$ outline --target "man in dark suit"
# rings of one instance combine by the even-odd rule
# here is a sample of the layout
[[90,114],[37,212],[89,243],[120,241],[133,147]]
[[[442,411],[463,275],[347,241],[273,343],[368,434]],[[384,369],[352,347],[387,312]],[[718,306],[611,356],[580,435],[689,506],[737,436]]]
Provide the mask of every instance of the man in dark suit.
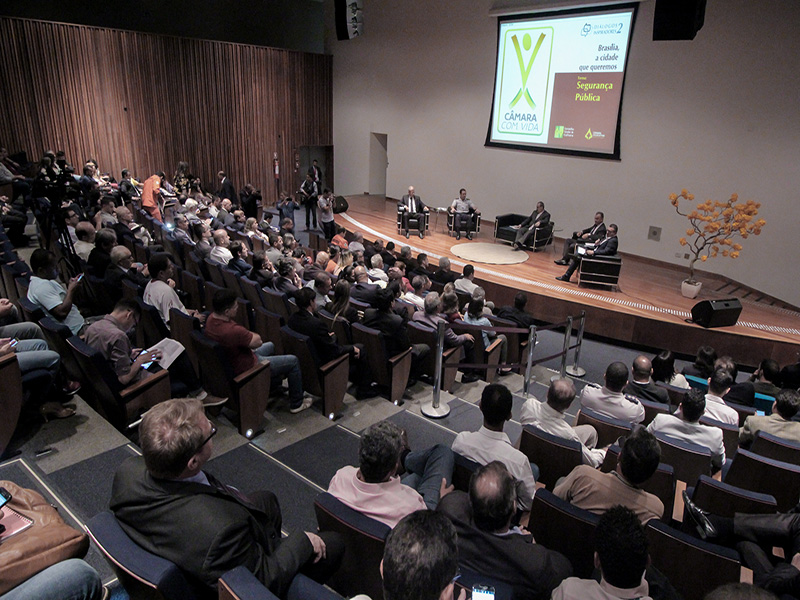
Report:
[[632,379],[623,389],[623,393],[631,395],[644,400],[665,404],[669,404],[669,397],[666,389],[658,386],[652,379],[652,362],[646,356],[640,355],[634,359],[632,366]]
[[[586,251],[586,256],[612,256],[617,254],[618,246],[618,241],[617,236],[618,228],[616,224],[610,224],[607,229],[606,237],[595,245],[593,249]],[[582,257],[580,254],[576,254],[572,259],[568,268],[564,275],[555,279],[568,282],[571,276],[580,264]]]
[[501,461],[493,461],[482,467],[473,475],[469,488],[469,494],[461,491],[455,491],[442,497],[436,510],[446,515],[456,527],[459,558],[459,563],[462,567],[491,577],[509,585],[513,588],[515,598],[549,598],[551,593],[561,582],[572,574],[571,564],[563,555],[534,542],[530,533],[510,526],[516,511],[516,481]]
[[499,308],[496,312],[496,316],[513,322],[523,328],[528,328],[536,323],[533,316],[525,311],[525,308],[529,297],[523,292],[519,292],[515,295],[514,302],[514,306],[506,306]]
[[219,197],[223,199],[229,199],[232,204],[238,204],[238,196],[234,186],[224,171],[218,171],[218,177],[220,181],[220,186]]
[[370,283],[369,277],[367,270],[364,266],[357,266],[354,270],[354,275],[356,282],[351,288],[350,297],[355,300],[368,304],[371,306],[375,306],[376,297],[377,293],[380,288],[377,284]]
[[451,271],[451,264],[449,258],[445,257],[440,257],[438,265],[438,269],[429,277],[434,281],[441,284],[454,283],[459,278],[458,274]]
[[579,243],[593,243],[606,237],[606,227],[604,223],[604,213],[599,211],[595,214],[593,225],[581,231],[573,232],[572,239],[565,240],[563,255],[561,259],[554,261],[557,264],[565,266],[568,264],[569,260],[574,253],[575,246]]
[[337,569],[344,550],[343,540],[336,534],[294,531],[284,538],[281,533],[282,519],[280,506],[274,494],[267,491],[246,494],[222,483],[201,469],[212,455],[215,427],[205,416],[202,403],[195,399],[173,399],[157,405],[146,413],[139,428],[140,444],[144,456],[130,458],[121,465],[114,477],[110,507],[127,535],[145,549],[175,563],[183,570],[213,591],[220,576],[234,567],[244,566],[275,594],[283,597],[295,575],[300,572],[323,582]]
[[413,186],[409,186],[407,195],[403,195],[401,202],[398,205],[398,210],[401,211],[402,226],[407,240],[409,237],[409,226],[408,228],[409,219],[417,219],[419,223],[419,237],[424,239],[424,214],[430,211],[422,201],[420,197],[415,194],[415,190]]
[[522,250],[523,246],[527,243],[528,238],[534,235],[536,229],[547,225],[550,221],[550,215],[545,209],[544,203],[540,201],[537,204],[535,211],[519,225],[515,227],[518,231],[512,246],[515,250]]
[[312,161],[312,166],[308,168],[308,172],[312,177],[313,181],[316,183],[318,190],[322,190],[322,181],[323,175],[321,169],[318,164],[318,162],[316,159]]

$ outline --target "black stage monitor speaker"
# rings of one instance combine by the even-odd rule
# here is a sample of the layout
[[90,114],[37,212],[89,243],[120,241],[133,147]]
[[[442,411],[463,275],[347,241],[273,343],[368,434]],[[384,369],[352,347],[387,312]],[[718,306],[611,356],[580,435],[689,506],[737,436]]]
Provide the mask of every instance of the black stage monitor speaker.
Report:
[[693,40],[704,23],[706,0],[657,0],[656,4],[653,31],[653,40]]
[[697,303],[691,310],[692,318],[693,322],[704,327],[722,327],[735,325],[742,310],[741,302],[736,297],[722,300],[707,300]]

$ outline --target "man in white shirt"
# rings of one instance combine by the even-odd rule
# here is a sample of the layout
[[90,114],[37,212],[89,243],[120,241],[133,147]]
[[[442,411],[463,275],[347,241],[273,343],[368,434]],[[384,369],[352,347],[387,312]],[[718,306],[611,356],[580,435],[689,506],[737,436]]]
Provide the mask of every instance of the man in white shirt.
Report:
[[699,445],[709,449],[711,453],[711,462],[713,467],[719,471],[725,463],[725,453],[722,430],[718,428],[700,424],[699,420],[705,410],[706,402],[702,390],[692,389],[684,397],[675,415],[665,414],[659,414],[646,428],[653,433],[661,433],[665,435],[682,441]]
[[580,405],[595,411],[604,416],[632,423],[641,423],[644,419],[645,414],[643,405],[633,396],[624,394],[623,390],[628,382],[628,367],[622,362],[613,362],[607,368],[604,376],[605,386],[601,386],[591,383],[587,384],[582,391],[580,398]]
[[95,238],[97,230],[89,221],[80,221],[75,228],[75,232],[77,239],[73,246],[77,255],[84,261],[88,261],[89,255],[95,246]]
[[66,289],[57,281],[58,273],[56,265],[55,255],[45,249],[39,248],[32,253],[30,263],[33,274],[30,281],[28,292],[28,299],[36,305],[42,308],[46,315],[67,326],[73,335],[78,335],[82,332],[84,325],[84,318],[73,303],[75,292],[82,275],[71,279],[68,284]]
[[568,440],[579,441],[581,445],[583,463],[596,468],[600,466],[605,458],[606,450],[595,448],[597,441],[597,431],[590,425],[579,425],[575,427],[568,425],[564,418],[566,411],[570,406],[576,394],[574,385],[570,379],[554,379],[548,390],[546,402],[542,402],[534,397],[526,401],[522,408],[520,420],[523,425],[532,425],[545,432]]
[[462,278],[457,279],[454,283],[455,289],[472,295],[474,291],[478,286],[473,282],[474,276],[474,265],[468,264],[464,266]]
[[412,280],[413,292],[406,292],[403,296],[404,300],[415,305],[419,310],[424,310],[424,296],[431,287],[431,281],[426,275],[417,275]]
[[226,229],[219,229],[214,231],[213,238],[215,245],[210,252],[209,259],[214,262],[226,266],[233,257],[228,247],[230,243],[230,238]]
[[389,281],[388,276],[384,268],[384,264],[382,256],[380,254],[376,254],[371,257],[370,261],[372,268],[368,272],[369,277],[373,282],[378,281],[382,281],[386,283]]
[[730,389],[733,379],[730,373],[724,369],[716,369],[708,381],[709,383],[708,392],[705,396],[706,405],[704,415],[721,422],[730,424],[738,427],[739,423],[739,416],[736,410],[725,404],[723,398]]
[[174,284],[172,280],[175,271],[169,255],[165,253],[157,253],[152,256],[148,262],[148,270],[152,279],[146,286],[143,296],[143,301],[157,308],[165,324],[169,327],[170,309],[174,307],[186,314],[198,318],[202,324],[206,321],[206,315],[193,309],[186,309],[173,288]]
[[496,461],[502,462],[517,481],[517,506],[524,511],[529,511],[535,489],[535,478],[531,464],[527,456],[513,446],[508,436],[503,431],[505,422],[511,419],[512,394],[503,384],[490,384],[484,388],[481,398],[480,408],[484,418],[482,427],[476,432],[459,432],[452,445],[452,451],[483,465]]

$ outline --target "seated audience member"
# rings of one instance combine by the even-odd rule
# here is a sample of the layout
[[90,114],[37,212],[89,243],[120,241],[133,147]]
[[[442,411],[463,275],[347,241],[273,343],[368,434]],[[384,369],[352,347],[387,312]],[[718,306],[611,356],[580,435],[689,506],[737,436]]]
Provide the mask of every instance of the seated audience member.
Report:
[[[464,322],[473,325],[491,328],[492,324],[484,313],[484,301],[479,299],[474,299],[469,302],[467,313],[464,317]],[[507,364],[508,341],[505,334],[499,334],[493,331],[487,330],[482,330],[481,334],[483,338],[484,347],[487,349],[494,339],[499,339],[501,343],[500,350],[500,364]],[[512,370],[508,367],[504,367],[499,370],[501,375],[509,374]]]
[[459,299],[455,292],[444,292],[441,297],[441,312],[449,323],[452,323],[459,320],[463,320],[463,316],[459,310]]
[[[434,292],[430,292],[425,298],[424,303],[424,311],[418,311],[413,315],[412,320],[436,330],[440,322],[445,323],[445,333],[444,344],[446,348],[455,347],[462,347],[464,351],[465,359],[467,363],[475,363],[474,348],[474,337],[468,333],[458,335],[454,332],[445,318],[441,316],[441,302],[438,293]],[[462,373],[461,383],[469,383],[477,381],[479,377],[473,371]]]
[[317,309],[326,308],[331,301],[330,297],[328,295],[332,288],[332,281],[330,275],[323,271],[315,275],[313,280],[308,282],[305,287],[313,289],[315,293],[315,301]]
[[174,223],[175,227],[172,232],[173,238],[177,241],[189,245],[190,247],[194,247],[195,243],[190,236],[190,224],[188,219],[184,215],[178,214],[174,216]]
[[395,245],[393,241],[388,241],[384,249],[380,250],[380,253],[383,259],[385,267],[388,269],[389,267],[393,266],[397,259],[396,258],[394,253],[395,251]]
[[232,255],[229,249],[230,239],[228,232],[224,228],[214,231],[213,235],[214,247],[210,250],[209,259],[214,262],[226,267],[232,258]]
[[[189,197],[183,204],[183,215],[189,223],[194,224],[204,221],[199,215],[199,206],[197,201]],[[213,209],[216,210],[212,205],[209,210]]]
[[775,397],[780,390],[780,366],[775,360],[769,359],[763,359],[751,379],[753,383],[755,393],[772,396]]
[[737,426],[739,423],[739,419],[737,411],[724,403],[723,397],[729,392],[733,380],[729,372],[723,369],[716,369],[708,381],[708,391],[705,395],[705,410],[704,415],[721,422]]
[[273,266],[267,257],[265,250],[258,250],[253,253],[253,266],[248,278],[256,282],[261,288],[273,288],[274,277],[275,277]]
[[121,230],[123,232],[127,231],[132,237],[146,247],[154,246],[154,241],[149,232],[145,227],[135,222],[131,211],[126,207],[122,206],[115,209],[116,218],[118,222],[113,228],[118,235],[121,242],[122,238],[119,234]]
[[651,362],[652,366],[652,378],[654,382],[662,382],[672,386],[688,390],[690,386],[684,376],[675,371],[675,357],[671,350],[665,350],[654,356]]
[[233,209],[231,201],[226,198],[222,198],[220,204],[220,208],[216,216],[213,220],[211,225],[213,230],[221,229],[231,225],[234,223]]
[[544,202],[537,202],[536,208],[529,217],[525,218],[520,224],[512,227],[518,230],[512,245],[514,250],[522,250],[524,245],[528,244],[528,239],[535,235],[535,230],[546,225],[550,222],[550,214],[545,209]]
[[[333,289],[333,297],[329,298],[329,302],[325,307],[328,312],[336,319],[343,318],[352,324],[359,321],[358,310],[350,304],[351,283],[345,279],[339,279]],[[318,309],[323,307],[317,305]]]
[[424,295],[430,290],[431,284],[430,279],[424,275],[416,275],[412,280],[413,292],[404,294],[403,299],[408,302],[413,304],[420,309],[424,309]]
[[143,289],[149,282],[147,266],[132,262],[134,261],[130,250],[121,244],[112,248],[110,255],[111,261],[110,265],[107,267],[104,278],[105,287],[112,298],[116,301],[122,297],[122,282],[125,278]]
[[[593,256],[612,256],[617,254],[618,250],[618,226],[614,224],[610,224],[607,229],[605,238],[597,242],[592,249],[586,251],[585,255],[590,257]],[[579,254],[575,254],[571,260],[566,272],[560,277],[555,278],[558,280],[568,282],[573,274],[579,267],[583,257]]]
[[345,238],[346,230],[343,226],[336,226],[336,235],[331,239],[330,244],[338,247],[341,249],[348,249],[349,244]]
[[703,379],[707,379],[713,374],[714,368],[714,364],[717,359],[717,353],[711,346],[700,346],[697,351],[696,357],[693,364],[685,366],[682,371],[682,375],[688,375],[697,377]]
[[723,369],[729,373],[733,382],[727,394],[723,395],[723,400],[727,403],[731,403],[753,407],[755,400],[755,390],[753,382],[748,380],[736,383],[738,375],[738,367],[731,357],[727,356],[723,356],[716,359],[714,363],[714,370]]
[[461,229],[467,229],[467,239],[472,240],[473,231],[476,229],[476,215],[480,215],[480,213],[470,199],[466,197],[466,190],[462,188],[459,193],[459,197],[453,200],[447,211],[453,215],[454,223],[453,223],[457,241],[461,239]]
[[233,319],[237,310],[237,293],[231,290],[221,288],[213,296],[213,311],[207,319],[204,331],[206,336],[220,344],[225,350],[233,369],[235,377],[255,367],[257,361],[270,363],[273,380],[278,382],[287,377],[289,389],[290,412],[296,414],[310,407],[313,403],[313,399],[303,392],[302,374],[297,357],[293,355],[274,355],[274,343],[264,342],[261,337],[238,324]]
[[273,265],[277,265],[278,261],[283,257],[283,237],[278,235],[273,232],[268,233],[269,241],[269,246],[266,250],[267,257]]
[[31,253],[30,264],[33,274],[30,280],[27,298],[34,304],[43,309],[46,315],[67,326],[74,335],[78,335],[82,332],[84,325],[84,319],[73,302],[81,276],[70,279],[66,289],[57,281],[58,273],[55,256],[52,252],[40,248]]
[[800,389],[800,362],[786,365],[781,369],[780,376],[780,384],[782,388],[796,390]]
[[243,210],[234,210],[233,214],[234,220],[230,225],[231,228],[239,232],[243,232],[246,220],[246,217]]
[[98,231],[95,237],[95,247],[90,253],[87,262],[87,269],[89,274],[101,278],[104,276],[106,270],[111,263],[110,252],[117,244],[117,235],[111,227]]
[[318,273],[325,272],[325,269],[330,259],[330,255],[324,251],[319,251],[316,255],[315,260],[304,267],[304,277],[307,279],[313,279]]
[[192,227],[192,229],[194,236],[197,241],[193,251],[203,260],[210,257],[210,254],[213,247],[212,231],[208,225],[204,223],[195,223]]
[[[724,517],[702,510],[690,500],[688,495],[684,490],[683,497],[690,525],[694,526],[700,538],[709,542],[734,548],[738,551],[742,558],[743,565],[752,569],[754,584],[785,599],[800,597],[800,516],[794,510],[788,513],[757,514],[737,513],[732,517]],[[783,549],[783,561],[775,556],[772,551],[773,546]],[[731,596],[717,596],[726,599]]]
[[648,582],[645,578],[645,572],[650,563],[647,535],[637,516],[629,509],[622,506],[615,506],[604,513],[599,520],[595,536],[595,566],[599,567],[601,576],[600,581],[571,577],[565,580],[552,594],[552,600],[568,600],[649,598],[650,592]]
[[277,266],[277,277],[273,279],[273,285],[275,290],[279,292],[284,293],[289,297],[294,297],[296,293],[303,285],[301,278],[297,275],[294,261],[290,258],[285,257],[278,259]]
[[23,600],[27,599],[46,600],[101,600],[109,596],[96,570],[83,560],[74,558],[59,561],[45,568],[11,589],[0,595],[0,600]]
[[469,492],[455,491],[441,499],[436,511],[446,515],[456,528],[459,557],[459,563],[462,567],[507,584],[513,588],[513,598],[523,600],[549,598],[553,590],[572,573],[572,566],[566,557],[537,543],[529,532],[512,525],[517,506],[515,499],[518,482],[502,461],[496,460],[483,466],[475,472],[470,481]]
[[565,421],[565,414],[574,399],[576,394],[574,385],[570,379],[563,378],[552,381],[548,390],[546,402],[542,402],[534,397],[527,400],[522,407],[520,421],[522,425],[531,425],[547,433],[561,438],[581,442],[582,463],[597,468],[603,463],[607,449],[597,449],[597,431],[590,425],[585,424],[572,427]]
[[369,276],[365,267],[361,266],[357,266],[354,270],[355,284],[351,287],[350,294],[352,299],[374,306],[376,295],[380,287],[376,284],[370,283]]
[[651,378],[653,370],[651,361],[645,356],[639,355],[634,360],[632,366],[632,381],[629,381],[622,393],[634,396],[641,399],[665,404],[669,404],[669,396],[666,389],[658,386]]
[[520,510],[529,511],[536,488],[535,481],[538,471],[534,474],[532,465],[527,456],[513,446],[507,434],[503,431],[505,422],[511,420],[512,394],[503,384],[490,384],[484,388],[481,396],[480,409],[483,416],[483,424],[477,432],[462,431],[456,437],[452,445],[452,451],[485,466],[493,461],[500,461],[514,478],[516,490],[516,504]]
[[172,282],[175,272],[174,266],[167,253],[157,253],[150,257],[148,264],[148,268],[151,279],[144,290],[143,297],[144,302],[157,308],[165,324],[169,327],[170,311],[173,307],[188,315],[198,318],[201,323],[205,323],[206,315],[194,309],[188,309],[184,306],[174,288],[174,282]]
[[[78,239],[76,232],[76,227],[81,221],[82,223],[78,206],[68,205],[67,207],[62,209],[63,218],[68,234],[73,246],[77,243]],[[94,232],[97,232],[91,224],[87,222],[91,227]],[[25,226],[27,223],[27,216],[25,219]]]
[[250,264],[245,260],[248,255],[247,247],[240,241],[234,241],[229,244],[229,249],[232,255],[232,259],[228,262],[227,267],[242,276],[249,277],[252,268]]
[[454,283],[456,290],[467,293],[471,296],[477,286],[473,281],[474,277],[474,267],[470,263],[464,266],[462,277],[456,280]]
[[452,486],[448,486],[453,470],[453,454],[449,447],[439,443],[423,451],[412,452],[408,447],[404,432],[391,421],[381,421],[367,428],[361,435],[359,451],[359,467],[346,466],[338,470],[329,484],[328,492],[346,505],[393,528],[405,516],[418,510],[435,509],[441,497],[453,490]]
[[662,433],[669,437],[701,446],[710,449],[712,466],[717,470],[721,469],[725,462],[725,452],[723,441],[722,430],[716,427],[711,427],[700,424],[699,419],[703,415],[706,404],[704,392],[697,389],[692,389],[684,396],[676,414],[658,414],[655,418],[647,427],[648,431],[655,433]]
[[523,292],[518,292],[515,296],[513,306],[505,306],[497,309],[496,316],[510,321],[523,328],[529,328],[536,323],[533,316],[525,311],[528,299],[528,295]]
[[286,233],[281,236],[283,241],[283,250],[284,254],[290,254],[298,247],[298,243],[294,235],[290,233]]
[[75,234],[78,240],[72,244],[76,253],[83,261],[88,261],[90,254],[95,247],[95,240],[97,231],[93,225],[87,221],[80,221],[75,227]]
[[409,385],[419,378],[423,361],[431,350],[426,344],[411,344],[405,322],[401,316],[396,314],[392,311],[395,297],[393,289],[381,289],[376,293],[375,307],[366,310],[362,322],[365,326],[379,331],[385,345],[387,357],[393,357],[411,347],[412,353],[411,377]]
[[449,258],[445,257],[441,257],[439,260],[438,267],[431,277],[433,281],[443,284],[455,282],[458,277],[458,275],[450,270],[451,264]]
[[486,299],[486,293],[484,288],[478,285],[473,292],[471,299],[474,300],[478,300],[482,301],[483,305],[482,314],[487,315],[493,315],[493,311],[495,307],[494,303]]
[[113,197],[109,196],[103,196],[100,201],[99,205],[99,209],[94,218],[94,222],[95,226],[98,231],[104,228],[109,227],[113,228],[118,222],[115,212],[116,203]]
[[664,514],[665,507],[659,498],[641,488],[655,473],[660,462],[661,450],[657,439],[641,425],[637,425],[627,437],[622,440],[619,457],[614,471],[605,473],[585,465],[576,466],[567,477],[563,479],[555,486],[554,494],[580,508],[601,515],[614,506],[620,504],[632,510],[644,525],[651,519],[660,519]]
[[554,261],[556,264],[564,266],[568,265],[570,259],[574,256],[575,248],[579,243],[594,243],[606,237],[606,227],[604,223],[604,213],[599,211],[595,215],[593,225],[581,231],[573,232],[572,239],[565,239],[562,259]]
[[795,390],[783,389],[776,395],[776,399],[772,407],[772,413],[766,416],[752,415],[747,417],[739,432],[739,445],[745,447],[749,447],[758,432],[762,431],[790,441],[796,443],[800,443],[800,423],[793,420],[800,408],[800,393]]
[[139,438],[143,456],[129,458],[118,469],[114,477],[110,507],[126,534],[148,551],[171,561],[209,588],[209,593],[215,590],[219,577],[232,568],[244,566],[275,594],[284,596],[298,570],[322,582],[335,571],[344,551],[343,543],[337,534],[294,531],[283,537],[281,511],[274,493],[263,491],[249,494],[225,485],[201,469],[212,455],[215,426],[205,417],[202,403],[192,399],[173,399],[156,405],[146,413],[139,428]]
[[413,292],[413,287],[406,276],[406,263],[401,260],[397,260],[391,268],[386,272],[390,280],[398,279],[402,282],[401,289],[404,293]]
[[294,235],[294,224],[293,219],[285,218],[280,220],[278,229],[277,230],[278,234],[282,237],[288,234]]
[[[144,379],[160,368],[154,364],[149,370],[142,368],[144,364],[160,360],[161,351],[146,352],[139,348],[132,347],[128,334],[137,324],[141,316],[141,309],[136,301],[123,298],[117,302],[111,313],[96,321],[86,328],[85,343],[101,353],[117,376],[120,386],[125,387]],[[211,396],[204,391],[185,350],[169,367],[171,390],[173,396],[189,396],[202,400],[207,407],[222,404],[228,399]]]
[[433,274],[429,267],[429,259],[427,253],[419,253],[416,260],[415,268],[410,272],[410,276],[414,277],[418,275],[422,275],[430,278]]
[[371,260],[373,256],[378,255],[384,250],[384,243],[382,239],[378,238],[372,242],[365,242],[365,250],[364,254],[365,260],[365,264],[370,267],[372,264]]
[[384,267],[384,263],[382,257],[378,252],[371,257],[370,262],[372,268],[367,272],[372,281],[381,281],[388,283],[389,279]]
[[628,382],[628,370],[626,364],[619,362],[613,362],[607,367],[604,377],[605,385],[601,386],[589,382],[582,391],[580,398],[580,405],[595,411],[604,416],[621,420],[631,423],[641,423],[644,419],[645,414],[643,405],[633,396],[622,393]]
[[358,251],[364,252],[365,251],[363,235],[361,232],[355,232],[353,235],[353,239],[348,245],[349,250],[354,253]]

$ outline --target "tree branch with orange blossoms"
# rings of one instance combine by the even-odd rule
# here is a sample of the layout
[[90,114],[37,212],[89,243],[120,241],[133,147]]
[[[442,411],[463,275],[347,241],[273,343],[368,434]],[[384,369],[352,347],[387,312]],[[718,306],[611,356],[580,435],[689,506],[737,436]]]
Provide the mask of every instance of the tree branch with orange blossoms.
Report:
[[678,214],[688,219],[690,226],[686,231],[686,236],[679,239],[681,246],[688,246],[691,257],[689,265],[690,271],[688,283],[696,283],[695,274],[695,264],[698,260],[702,262],[719,255],[735,259],[739,257],[742,245],[733,241],[737,237],[745,239],[752,235],[759,235],[766,224],[765,219],[755,219],[762,204],[749,199],[744,203],[738,203],[738,194],[734,193],[726,202],[708,200],[695,206],[693,210],[687,212],[681,210],[681,203],[694,202],[694,195],[683,188],[679,194],[670,194],[669,199]]

